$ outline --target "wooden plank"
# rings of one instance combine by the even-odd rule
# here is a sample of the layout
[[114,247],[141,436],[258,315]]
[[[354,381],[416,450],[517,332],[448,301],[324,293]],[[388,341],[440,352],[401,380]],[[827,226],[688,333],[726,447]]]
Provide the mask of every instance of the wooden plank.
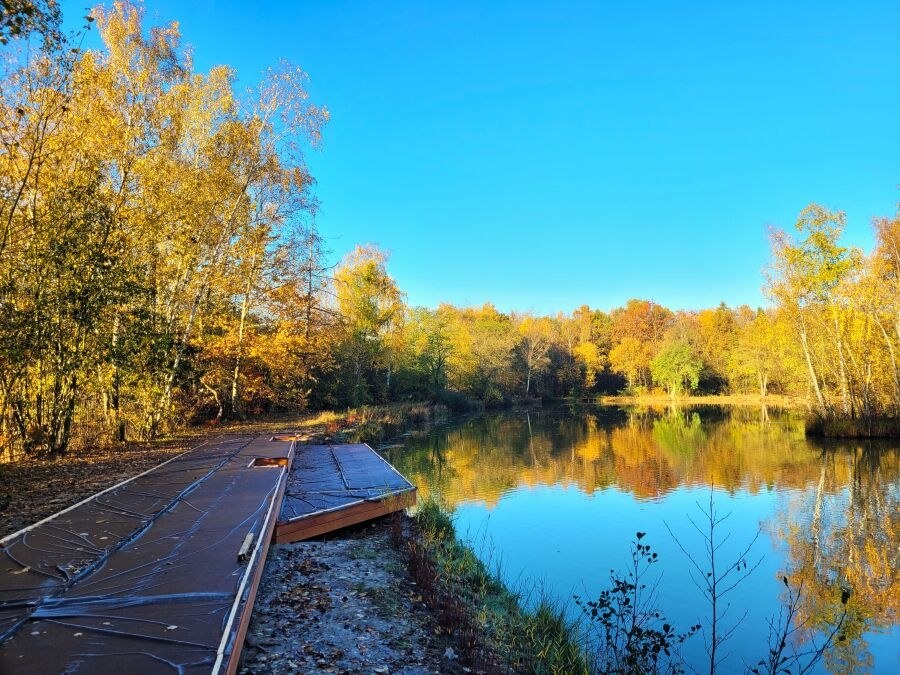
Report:
[[322,534],[397,511],[415,504],[416,498],[415,492],[411,491],[382,501],[358,503],[339,510],[300,520],[281,523],[276,527],[276,542],[281,543],[291,540],[299,533],[303,534],[305,538]]
[[297,529],[295,524],[293,532],[280,532],[276,534],[276,543],[288,543],[302,540],[336,531],[346,527],[371,520],[397,511],[400,508],[391,508],[379,503],[378,508],[361,511],[352,508],[342,512],[344,517],[331,523],[317,524],[306,524],[301,528]]
[[330,512],[278,524],[275,530],[275,543],[292,543],[331,532],[395,512],[414,505],[416,501],[416,490],[414,489],[400,494],[389,496],[382,500],[361,502]]
[[283,519],[279,520],[279,526],[284,526],[288,524],[300,524],[313,520],[316,522],[327,522],[341,518],[344,511],[349,508],[359,507],[363,507],[367,504],[375,504],[393,499],[399,499],[404,495],[415,490],[412,487],[411,489],[388,494],[381,497],[358,499],[344,503],[332,508],[321,510],[299,518]]

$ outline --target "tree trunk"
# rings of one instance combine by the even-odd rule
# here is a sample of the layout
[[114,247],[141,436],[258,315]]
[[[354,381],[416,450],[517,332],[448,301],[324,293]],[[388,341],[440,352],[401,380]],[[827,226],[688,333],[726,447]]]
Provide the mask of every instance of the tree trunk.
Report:
[[218,408],[217,414],[215,420],[217,422],[221,420],[224,414],[224,407],[222,403],[221,398],[216,390],[205,382],[202,377],[198,380],[204,388],[211,393]]
[[814,564],[818,566],[820,557],[821,547],[821,521],[822,507],[824,499],[824,492],[826,473],[826,456],[823,455],[819,481],[817,486],[813,512],[813,516],[810,528],[814,542]]
[[[892,376],[895,394],[895,407],[900,411],[900,373],[898,369],[893,342],[883,325],[876,312],[873,312],[873,317],[882,334],[889,352],[892,369]],[[898,324],[898,337],[900,337],[900,324]]]
[[846,363],[845,358],[843,344],[840,334],[840,328],[836,312],[833,317],[835,333],[835,341],[838,357],[840,388],[841,388],[842,412],[846,415],[851,415],[852,411],[852,405],[850,399],[849,387],[847,379]]
[[194,295],[186,324],[177,347],[170,371],[166,378],[164,388],[150,417],[150,437],[156,436],[159,423],[170,407],[175,379],[190,337],[194,322],[202,300],[206,294],[220,258],[223,252],[225,245],[233,231],[233,220],[242,201],[247,195],[247,191],[251,182],[252,176],[249,172],[227,215],[223,220],[215,245],[206,262],[206,275]]
[[110,402],[112,411],[113,423],[113,436],[115,442],[125,442],[125,422],[121,419],[120,404],[120,399],[121,377],[118,362],[118,355],[117,351],[119,340],[120,318],[118,310],[114,318],[112,337],[111,341],[113,354],[112,365],[113,372],[112,376]]
[[820,412],[824,414],[826,411],[826,404],[821,390],[819,385],[818,378],[812,360],[808,344],[808,338],[805,325],[801,319],[800,326],[800,337],[802,348],[807,365],[811,384],[816,397]]
[[242,417],[242,412],[239,400],[239,381],[244,345],[244,339],[246,320],[250,305],[254,281],[261,255],[259,251],[255,251],[251,260],[251,268],[249,272],[242,302],[239,322],[237,352],[235,358],[235,363],[232,375],[230,404],[232,417]]
[[760,396],[764,398],[767,396],[768,376],[765,372],[761,370],[757,370],[758,386],[759,386]]

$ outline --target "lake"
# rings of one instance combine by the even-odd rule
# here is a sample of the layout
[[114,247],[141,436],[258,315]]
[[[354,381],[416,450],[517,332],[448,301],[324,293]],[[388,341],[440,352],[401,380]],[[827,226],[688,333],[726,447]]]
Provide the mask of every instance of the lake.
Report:
[[[720,652],[728,654],[719,672],[743,672],[767,653],[768,620],[779,615],[786,575],[803,593],[798,618],[819,634],[842,610],[841,589],[851,589],[844,629],[846,640],[827,653],[816,672],[900,672],[897,569],[900,538],[900,443],[822,441],[805,438],[800,414],[768,408],[698,406],[689,408],[647,409],[609,407],[555,408],[476,417],[405,438],[403,445],[383,451],[390,461],[419,488],[419,499],[435,496],[454,509],[458,533],[514,588],[547,593],[566,604],[573,618],[581,614],[572,597],[594,598],[609,582],[610,569],[625,571],[637,530],[660,556],[648,579],[658,578],[658,606],[680,631],[709,617],[709,606],[691,579],[691,564],[679,544],[705,566],[704,542],[690,520],[704,529],[711,497],[718,516],[728,516],[716,530],[719,566],[734,562],[760,532],[745,559],[758,567],[723,600],[731,604],[722,622],[726,628],[744,619]],[[702,634],[686,642],[683,652],[688,663],[702,670],[707,660]]]

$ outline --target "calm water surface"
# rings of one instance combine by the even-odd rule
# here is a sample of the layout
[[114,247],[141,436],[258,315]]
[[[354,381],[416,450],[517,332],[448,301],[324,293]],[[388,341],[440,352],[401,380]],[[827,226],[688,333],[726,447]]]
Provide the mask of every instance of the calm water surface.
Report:
[[[407,439],[403,446],[385,451],[389,459],[419,487],[420,499],[434,494],[456,509],[457,529],[491,565],[500,564],[503,576],[514,586],[540,588],[568,604],[573,617],[578,613],[571,596],[593,597],[608,584],[610,569],[624,570],[629,560],[629,545],[638,529],[661,558],[651,575],[660,575],[658,605],[679,630],[704,620],[709,610],[690,577],[688,562],[665,527],[667,523],[687,549],[703,559],[703,542],[687,518],[704,519],[697,505],[708,506],[711,493],[719,515],[731,514],[719,529],[724,544],[719,559],[731,562],[760,530],[748,559],[761,565],[726,598],[732,603],[724,622],[728,626],[747,614],[724,650],[729,654],[721,672],[740,672],[766,654],[769,618],[779,613],[784,574],[805,591],[800,616],[811,626],[825,627],[840,610],[841,588],[852,588],[845,642],[827,655],[818,672],[900,672],[898,549],[900,542],[900,452],[897,443],[824,443],[804,438],[802,419],[795,414],[755,408],[694,407],[689,409],[645,410],[613,408],[557,409],[476,418]],[[706,657],[701,634],[685,644],[687,662],[700,667]]]

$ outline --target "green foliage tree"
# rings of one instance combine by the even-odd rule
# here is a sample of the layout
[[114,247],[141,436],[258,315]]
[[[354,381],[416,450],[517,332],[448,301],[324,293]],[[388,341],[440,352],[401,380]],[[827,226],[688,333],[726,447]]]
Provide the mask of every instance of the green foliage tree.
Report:
[[677,340],[664,345],[658,354],[653,358],[650,368],[654,381],[666,388],[670,396],[677,396],[686,390],[690,393],[697,388],[703,366],[702,360],[691,345],[686,340]]

